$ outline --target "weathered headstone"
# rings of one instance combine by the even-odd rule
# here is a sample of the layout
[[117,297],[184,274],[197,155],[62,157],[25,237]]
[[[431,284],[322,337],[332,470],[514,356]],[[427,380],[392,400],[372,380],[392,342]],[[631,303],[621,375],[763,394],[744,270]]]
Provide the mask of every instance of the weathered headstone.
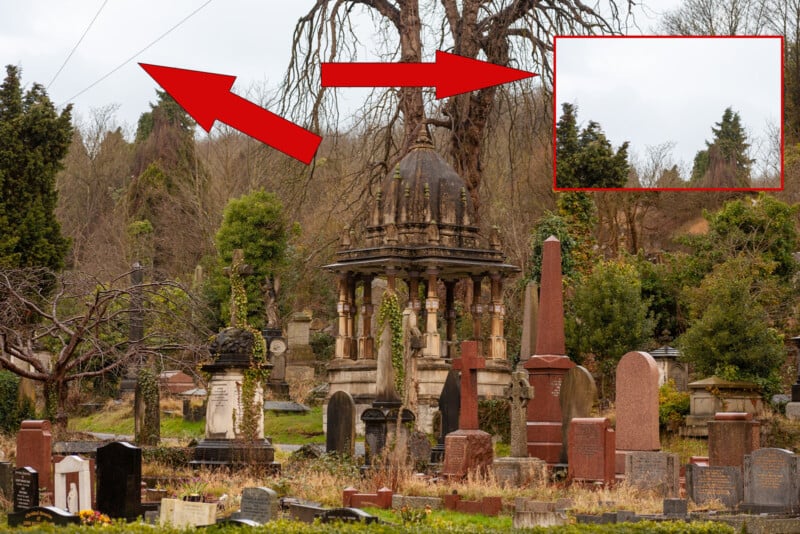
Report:
[[587,369],[581,366],[577,366],[568,370],[563,378],[559,394],[559,400],[562,417],[562,447],[560,459],[560,463],[567,463],[568,445],[568,433],[571,420],[575,418],[587,418],[591,416],[591,411],[597,397],[597,389],[594,379]]
[[39,478],[35,469],[31,467],[25,466],[14,470],[13,501],[13,508],[14,512],[19,512],[39,506]]
[[80,520],[79,516],[51,506],[41,507],[37,506],[32,508],[18,512],[8,514],[8,525],[11,527],[29,527],[45,523],[50,523],[59,526],[64,526],[72,524],[79,524]]
[[365,466],[372,465],[373,459],[377,457],[386,445],[386,416],[383,410],[375,408],[368,408],[362,413],[361,420],[363,421],[365,429]]
[[174,499],[162,499],[159,519],[160,525],[170,525],[177,528],[182,528],[190,526],[205,526],[214,524],[216,520],[217,503],[213,503],[191,502]]
[[703,505],[713,501],[718,501],[728,508],[733,510],[742,500],[743,491],[742,474],[740,467],[722,466],[704,466],[689,464],[686,468],[686,494],[694,502],[699,505]]
[[361,523],[370,524],[378,521],[377,517],[357,508],[337,508],[324,511],[319,515],[320,522],[323,523],[339,522],[354,523]]
[[526,286],[523,299],[523,315],[522,332],[520,352],[520,362],[523,363],[528,360],[535,350],[537,334],[538,304],[539,304],[538,289],[538,285],[534,282],[529,282]]
[[114,442],[98,448],[96,455],[97,499],[97,509],[111,518],[123,518],[127,520],[133,520],[141,514],[141,479],[142,453],[141,449],[126,442]]
[[16,449],[16,465],[33,467],[37,471],[39,478],[39,488],[48,491],[53,491],[53,484],[51,458],[52,452],[52,438],[50,421],[44,420],[26,420],[21,423],[20,430],[17,434]]
[[556,237],[552,236],[543,242],[541,277],[541,284],[537,322],[536,348],[533,355],[523,364],[529,375],[529,382],[536,392],[536,401],[527,405],[527,421],[528,455],[545,460],[549,464],[560,463],[563,440],[562,431],[562,416],[559,400],[562,381],[566,372],[575,365],[566,355],[565,341],[561,267],[561,245]]
[[796,513],[800,507],[800,476],[798,460],[797,456],[788,450],[773,448],[765,448],[754,451],[745,457],[744,462],[743,487],[743,503],[740,508],[751,513]]
[[563,508],[559,509],[556,502],[537,501],[522,497],[517,497],[515,501],[513,520],[513,527],[516,529],[530,529],[538,527],[549,527],[565,525],[569,523],[569,519]]
[[243,489],[239,513],[238,511],[235,516],[236,519],[247,519],[255,521],[262,524],[277,518],[279,506],[279,501],[277,493],[271,489],[263,487],[249,487]]
[[330,397],[327,409],[327,420],[326,449],[328,453],[333,452],[353,457],[355,442],[355,403],[351,395],[344,391],[338,391]]
[[461,398],[459,373],[455,370],[450,370],[445,381],[442,391],[439,398],[439,411],[441,415],[441,427],[437,445],[432,449],[431,463],[442,463],[444,456],[444,445],[446,435],[457,430],[460,416],[460,406]]
[[707,423],[708,431],[709,464],[713,466],[735,466],[741,468],[744,463],[745,455],[749,454],[760,447],[760,423],[753,420],[752,414],[744,412],[722,412],[716,414],[714,420]]
[[459,424],[459,430],[448,434],[445,439],[445,457],[443,473],[447,476],[462,477],[474,470],[485,472],[492,464],[494,453],[491,435],[479,429],[478,420],[478,405],[477,370],[485,367],[485,360],[478,355],[478,346],[476,341],[464,341],[461,345],[461,357],[453,360],[453,369],[461,370],[461,398]]
[[615,459],[615,437],[614,430],[610,428],[610,421],[606,418],[575,418],[571,421],[569,430],[568,473],[569,480],[575,482],[601,482],[607,485],[613,484],[615,477],[614,469]]
[[644,490],[650,490],[663,497],[678,497],[680,492],[679,477],[679,458],[677,454],[655,451],[634,451],[626,456],[626,465],[625,470],[627,483],[632,486]]
[[616,372],[616,445],[618,450],[616,456],[616,473],[623,474],[625,467],[625,455],[632,451],[660,451],[659,424],[659,371],[655,360],[647,353],[634,351],[626,354],[619,361]]
[[[54,503],[57,508],[75,513],[85,509],[92,509],[92,490],[89,460],[84,459],[78,456],[72,455],[67,457],[55,464],[54,497]],[[68,489],[67,475],[71,473],[78,473],[77,496],[77,500],[78,510],[70,509],[68,499],[69,487]]]

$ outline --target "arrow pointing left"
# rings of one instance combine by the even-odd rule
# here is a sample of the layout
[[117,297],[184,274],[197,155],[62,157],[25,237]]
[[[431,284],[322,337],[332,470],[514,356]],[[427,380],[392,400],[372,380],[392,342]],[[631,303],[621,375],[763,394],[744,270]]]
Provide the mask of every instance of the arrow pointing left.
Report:
[[311,162],[321,142],[321,137],[231,92],[231,88],[236,78],[232,76],[149,64],[138,63],[207,133],[213,126],[214,122],[218,120],[306,164]]

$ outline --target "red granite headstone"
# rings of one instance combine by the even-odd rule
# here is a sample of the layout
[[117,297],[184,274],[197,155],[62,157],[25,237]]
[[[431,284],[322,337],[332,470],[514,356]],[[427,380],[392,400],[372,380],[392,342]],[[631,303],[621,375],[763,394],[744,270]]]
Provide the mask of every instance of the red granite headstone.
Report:
[[607,418],[575,418],[570,422],[568,442],[568,477],[570,481],[579,482],[601,482],[605,484],[612,484],[615,479],[615,434]]
[[52,444],[51,425],[48,420],[27,420],[22,422],[20,430],[17,434],[16,463],[18,467],[31,466],[38,472],[39,480],[39,489],[53,492],[52,455]]
[[722,412],[715,414],[715,420],[708,422],[708,430],[709,466],[735,466],[741,468],[744,464],[744,456],[760,448],[760,423],[753,420],[752,414],[744,412]]
[[528,455],[545,460],[548,464],[556,464],[560,461],[563,438],[562,433],[562,416],[559,398],[562,380],[567,371],[576,365],[566,356],[564,328],[560,242],[552,235],[543,243],[539,313],[537,317],[537,334],[535,354],[526,361],[523,367],[529,372],[529,383],[537,393],[536,401],[527,404],[527,415]]
[[659,424],[659,373],[657,363],[647,352],[629,352],[623,356],[618,364],[616,372],[616,445],[618,450],[616,460],[616,472],[622,475],[625,471],[625,456],[628,451],[660,451]]

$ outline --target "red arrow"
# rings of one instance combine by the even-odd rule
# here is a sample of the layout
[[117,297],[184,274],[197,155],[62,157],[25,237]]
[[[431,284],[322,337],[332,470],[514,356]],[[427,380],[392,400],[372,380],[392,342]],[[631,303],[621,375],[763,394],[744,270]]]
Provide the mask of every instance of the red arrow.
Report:
[[208,133],[217,119],[240,131],[306,164],[311,162],[321,141],[321,137],[229,91],[237,77],[226,75],[140,63],[141,67],[194,118],[194,120]]
[[321,76],[321,85],[327,87],[411,87],[436,86],[436,98],[440,99],[455,95],[524,79],[535,76],[536,74],[461,56],[437,50],[435,63],[322,63]]

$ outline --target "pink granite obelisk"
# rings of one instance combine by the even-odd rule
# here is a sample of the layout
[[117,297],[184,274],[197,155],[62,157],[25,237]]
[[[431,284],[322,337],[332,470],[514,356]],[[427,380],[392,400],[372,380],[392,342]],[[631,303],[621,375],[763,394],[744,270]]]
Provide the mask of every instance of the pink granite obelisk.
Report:
[[544,460],[549,464],[557,464],[562,456],[563,437],[562,418],[559,396],[562,380],[567,371],[576,365],[566,355],[565,343],[560,241],[554,236],[550,236],[543,244],[539,307],[537,322],[537,336],[535,353],[525,362],[524,367],[529,372],[529,382],[537,393],[535,402],[528,403],[527,418],[528,455]]

